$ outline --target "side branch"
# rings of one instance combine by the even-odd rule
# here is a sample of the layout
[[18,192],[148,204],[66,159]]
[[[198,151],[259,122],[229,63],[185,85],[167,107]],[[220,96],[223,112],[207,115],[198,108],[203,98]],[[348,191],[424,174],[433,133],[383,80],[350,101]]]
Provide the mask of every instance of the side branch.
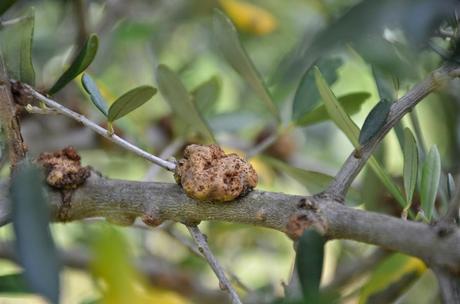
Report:
[[12,167],[14,165],[26,156],[26,150],[20,130],[20,127],[16,111],[16,106],[14,98],[5,65],[3,61],[3,58],[0,53],[0,120],[1,126],[5,134],[8,147],[8,154]]
[[457,66],[443,66],[430,74],[425,80],[418,84],[392,105],[385,124],[371,140],[360,148],[360,157],[356,157],[354,150],[347,159],[329,187],[326,192],[340,197],[344,197],[351,184],[363,167],[378,145],[383,139],[386,134],[396,125],[403,116],[428,95],[444,85],[449,79],[459,76],[460,68]]
[[164,160],[143,150],[136,146],[128,142],[115,134],[110,134],[110,132],[91,121],[84,116],[73,111],[63,106],[57,102],[51,99],[46,97],[33,89],[33,88],[29,86],[24,84],[25,89],[35,98],[54,110],[63,115],[73,119],[81,123],[107,139],[147,160],[148,160],[170,171],[175,171],[175,164],[172,162]]
[[[322,227],[326,236],[331,239],[349,239],[376,245],[420,258],[430,265],[436,265],[454,272],[460,272],[460,229],[454,228],[447,232],[436,227],[417,222],[407,221],[381,214],[349,208],[326,197],[307,197],[268,192],[254,191],[244,197],[228,203],[209,203],[196,201],[186,196],[180,187],[174,184],[139,182],[106,179],[93,174],[83,186],[75,190],[69,202],[63,204],[61,194],[48,188],[49,201],[53,208],[53,217],[55,221],[71,221],[94,217],[104,217],[112,221],[130,225],[136,217],[141,217],[147,225],[158,225],[166,219],[184,223],[194,223],[204,220],[211,220],[251,224],[274,229],[285,233],[294,238],[300,236],[304,228],[313,225]],[[0,186],[0,210],[7,206],[8,184],[3,182]]]

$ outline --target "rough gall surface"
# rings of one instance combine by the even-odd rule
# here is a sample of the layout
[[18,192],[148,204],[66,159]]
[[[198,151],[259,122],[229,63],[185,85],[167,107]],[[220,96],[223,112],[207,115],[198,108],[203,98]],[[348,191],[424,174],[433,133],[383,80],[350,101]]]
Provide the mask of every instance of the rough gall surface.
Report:
[[90,168],[81,166],[80,157],[77,152],[73,147],[68,147],[53,153],[42,153],[36,161],[45,168],[46,178],[47,183],[51,186],[60,189],[74,189],[85,182],[90,175]]
[[199,145],[193,144],[186,147],[184,154],[184,158],[178,161],[176,169],[175,176],[177,183],[182,186],[187,195],[201,201],[207,201],[226,202],[245,195],[257,185],[257,174],[251,165],[236,154],[225,154],[223,150],[217,145]]

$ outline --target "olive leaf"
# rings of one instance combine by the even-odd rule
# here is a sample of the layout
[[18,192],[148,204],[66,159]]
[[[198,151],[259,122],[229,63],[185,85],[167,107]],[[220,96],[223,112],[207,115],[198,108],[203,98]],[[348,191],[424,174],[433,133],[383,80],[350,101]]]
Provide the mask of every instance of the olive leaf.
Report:
[[360,132],[359,138],[359,142],[362,146],[375,136],[384,124],[388,115],[390,111],[391,105],[392,103],[385,99],[383,99],[378,103],[374,107],[369,113],[365,120]]
[[[326,107],[327,112],[333,121],[348,138],[355,148],[360,147],[358,139],[360,131],[358,127],[348,115],[338,101],[334,94],[325,81],[320,71],[317,67],[314,67],[315,75],[315,80],[322,99]],[[371,156],[368,162],[371,168],[389,191],[403,207],[405,204],[405,200],[400,190],[391,179],[391,178],[381,166],[375,158]]]
[[29,293],[31,292],[26,283],[24,279],[24,274],[22,273],[11,273],[13,274],[8,274],[0,276],[0,294],[6,293],[11,294],[20,294]]
[[17,0],[3,0],[1,1],[0,2],[0,16],[8,10]]
[[[338,97],[338,101],[341,105],[346,113],[350,115],[356,114],[360,110],[362,105],[371,95],[370,93],[366,92],[357,92],[355,93],[351,93]],[[295,122],[299,126],[307,126],[322,122],[330,118],[325,105],[322,104]]]
[[[313,69],[309,69],[303,76],[297,89],[295,94],[292,111],[292,117],[295,122],[306,120],[304,117],[311,113],[317,106],[320,102],[320,96],[315,81]],[[333,84],[338,78],[337,69],[342,65],[343,61],[339,58],[328,58],[319,62],[318,66],[323,73],[325,79],[329,85]]]
[[116,99],[114,103],[109,108],[107,117],[109,122],[112,122],[126,115],[144,104],[156,94],[157,89],[151,86],[143,85],[145,86],[140,86],[129,91],[124,94]]
[[193,97],[194,102],[199,112],[204,114],[210,112],[215,104],[220,92],[221,88],[220,80],[216,75],[208,80],[202,83],[194,89],[191,93]]
[[416,141],[410,129],[405,127],[404,132],[404,142],[403,151],[404,163],[403,172],[404,186],[406,197],[407,204],[405,208],[409,208],[411,204],[417,180],[418,170],[419,155]]
[[41,173],[37,167],[26,160],[18,164],[12,178],[10,191],[10,195],[12,202],[12,212],[13,228],[16,239],[15,243],[18,261],[24,269],[24,278],[31,291],[41,294],[47,298],[53,303],[58,303],[60,286],[59,281],[59,274],[60,268],[59,259],[49,227],[49,211],[42,187],[42,178]]
[[51,96],[60,90],[71,81],[86,69],[91,63],[95,57],[97,52],[99,42],[96,34],[91,34],[86,41],[84,45],[69,67],[58,79],[53,86],[49,90],[48,92]]
[[11,77],[33,86],[35,83],[35,73],[32,61],[32,47],[34,31],[35,17],[34,9],[29,9],[25,16],[21,17],[19,21],[5,28],[0,33],[0,44],[2,53],[3,53],[7,69]]
[[269,92],[254,65],[241,44],[238,37],[238,34],[233,24],[227,16],[221,11],[216,9],[214,13],[213,24],[214,38],[223,56],[233,68],[236,71],[246,80],[257,95],[265,104],[269,110],[278,121],[280,121],[280,115],[278,109],[273,100]]
[[429,220],[431,220],[433,213],[434,206],[437,195],[440,178],[441,170],[441,162],[439,153],[436,145],[433,145],[427,155],[422,167],[421,179],[420,184],[420,191],[421,207],[424,213],[425,217]]
[[159,89],[162,95],[171,107],[173,112],[190,127],[202,135],[209,140],[215,142],[214,137],[209,127],[194,104],[190,95],[179,78],[171,69],[164,65],[159,65],[157,69],[157,80]]
[[108,108],[107,103],[103,97],[102,96],[96,84],[93,80],[88,74],[84,73],[81,79],[81,81],[82,85],[85,90],[90,96],[90,98],[94,105],[99,109],[102,114],[107,117],[108,115]]
[[303,294],[304,303],[318,303],[320,296],[319,289],[322,273],[323,266],[325,238],[314,229],[312,228],[308,228],[303,233],[300,239],[299,237],[296,258],[296,263],[298,276]]

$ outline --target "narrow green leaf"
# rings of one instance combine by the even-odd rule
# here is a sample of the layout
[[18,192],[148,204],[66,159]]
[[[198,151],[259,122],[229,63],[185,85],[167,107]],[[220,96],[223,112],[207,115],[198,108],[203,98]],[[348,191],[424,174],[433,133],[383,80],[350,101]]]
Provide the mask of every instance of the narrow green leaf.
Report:
[[[293,121],[302,121],[304,117],[312,112],[320,102],[320,96],[315,81],[313,69],[309,69],[303,76],[301,81],[296,91],[293,104],[292,115]],[[337,70],[342,64],[344,62],[339,58],[329,58],[319,62],[318,66],[323,73],[325,79],[330,86],[338,79]]]
[[213,21],[214,38],[224,57],[233,68],[236,71],[246,80],[257,95],[265,104],[272,114],[280,121],[280,115],[277,107],[273,101],[269,92],[254,65],[241,44],[238,37],[238,34],[234,26],[227,16],[219,10],[215,10]]
[[370,112],[364,121],[363,126],[360,132],[359,139],[359,143],[362,145],[366,144],[369,140],[373,138],[385,123],[387,117],[390,111],[391,105],[392,103],[385,99],[383,99],[378,103],[374,107]]
[[[338,101],[348,115],[352,115],[360,111],[362,105],[371,95],[367,92],[357,92],[348,94],[338,97]],[[298,120],[296,124],[300,126],[306,126],[311,125],[322,122],[326,120],[330,119],[326,108],[324,103],[309,113]]]
[[212,112],[220,93],[221,87],[220,80],[216,75],[201,84],[192,91],[193,100],[197,108],[200,113],[204,114]]
[[327,111],[329,115],[336,125],[342,130],[352,143],[354,147],[359,147],[358,137],[359,135],[359,129],[356,125],[350,118],[341,106],[338,101],[334,94],[330,89],[328,85],[324,79],[319,69],[315,65],[314,69],[315,77],[315,81]]
[[404,145],[403,149],[404,163],[403,174],[405,194],[406,194],[406,201],[407,203],[406,208],[410,207],[412,201],[413,195],[417,181],[418,167],[419,158],[416,140],[415,139],[410,129],[405,127],[404,132]]
[[420,190],[421,203],[421,207],[427,219],[431,220],[433,212],[435,202],[437,195],[440,178],[441,170],[441,162],[439,153],[436,145],[433,145],[427,155],[422,167]]
[[296,258],[297,271],[304,298],[304,303],[317,303],[320,298],[319,288],[322,274],[324,253],[325,238],[314,229],[310,228],[305,230],[300,238],[299,237]]
[[93,80],[88,74],[84,73],[81,79],[81,81],[82,85],[86,92],[90,95],[90,99],[93,103],[100,111],[104,116],[108,117],[108,108],[107,103],[100,93],[100,92],[96,84]]
[[[315,72],[315,80],[322,99],[329,115],[333,121],[342,131],[348,138],[355,148],[359,147],[358,137],[360,132],[359,128],[347,114],[323,78],[318,68],[314,66]],[[401,192],[375,158],[371,156],[368,161],[368,164],[389,191],[402,206],[405,207],[405,200]]]
[[[314,171],[306,170],[299,168],[294,167],[277,159],[266,156],[262,156],[263,161],[274,167],[276,169],[286,174],[294,179],[304,186],[308,191],[312,194],[318,193],[325,190],[329,184],[333,181],[333,177],[329,175],[322,173]],[[353,205],[361,204],[361,199],[359,191],[351,187],[347,195],[347,202],[349,202]]]
[[10,191],[10,195],[12,202],[12,211],[13,227],[16,238],[16,249],[18,260],[24,269],[24,278],[32,291],[41,294],[47,298],[53,303],[58,303],[59,299],[59,273],[60,267],[57,254],[49,227],[49,209],[42,189],[41,174],[38,168],[26,160],[18,165],[13,175]]
[[157,69],[157,80],[160,92],[164,98],[169,104],[171,107],[173,112],[192,129],[198,132],[210,141],[215,142],[214,136],[208,126],[195,106],[190,95],[177,75],[165,65],[159,65]]
[[23,273],[12,273],[14,274],[9,274],[0,276],[0,293],[3,294],[5,293],[10,294],[14,293],[15,294],[20,294],[29,293],[31,292],[26,283],[23,277]]
[[0,16],[4,14],[17,0],[3,0],[1,1],[0,2]]
[[56,93],[86,69],[91,63],[95,57],[97,52],[99,42],[96,34],[91,34],[88,38],[84,45],[69,67],[59,78],[51,88],[48,92],[51,95]]
[[127,92],[115,100],[115,101],[110,107],[108,111],[108,121],[112,122],[126,115],[141,106],[149,100],[157,91],[157,89],[151,86],[144,85],[133,89]]
[[0,45],[10,77],[29,84],[33,86],[35,83],[35,74],[32,62],[32,47],[34,28],[35,17],[34,11],[31,7],[23,18],[21,17],[20,21],[4,28],[0,33]]
[[448,172],[447,181],[447,190],[448,198],[449,200],[453,199],[455,191],[455,182],[453,177],[450,172],[449,174]]

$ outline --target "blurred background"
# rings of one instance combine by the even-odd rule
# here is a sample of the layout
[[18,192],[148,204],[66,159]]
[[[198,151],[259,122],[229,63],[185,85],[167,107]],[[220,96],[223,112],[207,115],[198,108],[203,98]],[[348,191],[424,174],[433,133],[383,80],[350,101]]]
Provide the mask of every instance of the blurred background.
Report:
[[[353,24],[344,26],[342,32],[330,29],[351,9],[362,2],[354,0],[87,0],[20,0],[2,16],[2,20],[16,18],[34,6],[35,18],[32,55],[35,72],[35,88],[44,90],[53,84],[84,43],[91,32],[99,36],[99,51],[87,72],[95,80],[103,96],[109,103],[131,88],[145,84],[157,87],[157,65],[164,64],[176,73],[188,91],[197,99],[201,89],[209,90],[196,106],[218,142],[225,150],[249,157],[259,176],[258,189],[304,195],[319,192],[339,168],[353,148],[346,136],[325,116],[307,117],[299,101],[302,85],[308,97],[320,101],[318,93],[311,93],[312,81],[308,82],[303,55],[310,54],[325,76],[335,95],[341,97],[357,93],[362,94],[358,105],[348,113],[359,127],[383,94],[376,75],[380,73],[390,79],[389,98],[392,102],[444,61],[442,50],[449,50],[449,40],[431,31],[418,35],[424,28],[423,18],[450,29],[449,24],[438,21],[446,9],[435,7],[436,18],[429,16],[435,2],[429,0],[411,10],[397,6],[370,14],[369,27],[383,15],[400,17],[407,21],[407,27],[397,28],[387,27],[377,35]],[[188,249],[191,242],[185,228],[181,224],[166,223],[157,229],[147,229],[139,223],[132,227],[119,227],[98,219],[51,225],[53,237],[67,267],[61,273],[62,303],[99,303],[103,294],[105,303],[214,303],[227,301],[226,295],[217,290],[218,283],[206,262]],[[436,280],[419,260],[354,242],[333,240],[327,243],[322,286],[340,291],[340,303],[436,303],[438,296]],[[210,246],[232,278],[245,303],[270,303],[283,296],[291,278],[295,253],[292,241],[284,234],[266,229],[238,224],[203,222],[200,226],[207,235]],[[118,147],[72,120],[56,115],[32,115],[24,113],[21,123],[24,137],[32,156],[72,146],[81,154],[83,165],[89,165],[105,176],[116,179],[175,182],[171,174]],[[118,135],[156,155],[179,158],[186,144],[207,142],[176,113],[162,94],[156,94],[151,101],[117,122],[114,129]],[[434,144],[438,146],[442,159],[441,188],[446,186],[446,173],[456,174],[459,165],[458,104],[458,82],[444,91],[431,95],[403,120],[400,127],[410,127],[416,134],[422,153]],[[252,87],[232,66],[219,46],[223,38],[212,25],[216,8],[224,12],[233,23],[248,57],[268,87],[282,118],[278,124]],[[347,200],[359,208],[400,216],[402,208],[385,189],[372,171],[366,168],[356,181]],[[52,98],[104,126],[105,118],[91,103],[78,77]],[[391,131],[375,155],[396,184],[402,188],[403,156],[397,134]],[[12,237],[12,227],[6,226],[1,229],[0,274],[12,273],[19,268],[10,261],[7,243]],[[0,303],[46,303],[43,299],[31,294],[0,295]],[[369,298],[387,290],[394,283],[398,290],[388,298]],[[361,272],[353,273],[365,260],[370,262]],[[370,39],[355,40],[362,29]],[[445,202],[440,189],[439,210],[443,210]],[[1,176],[9,175],[8,166],[2,166]],[[321,52],[321,58],[314,58],[314,52]],[[8,45],[8,39],[3,38],[2,45]],[[364,8],[360,16],[369,15]],[[418,203],[415,194],[414,212]]]

